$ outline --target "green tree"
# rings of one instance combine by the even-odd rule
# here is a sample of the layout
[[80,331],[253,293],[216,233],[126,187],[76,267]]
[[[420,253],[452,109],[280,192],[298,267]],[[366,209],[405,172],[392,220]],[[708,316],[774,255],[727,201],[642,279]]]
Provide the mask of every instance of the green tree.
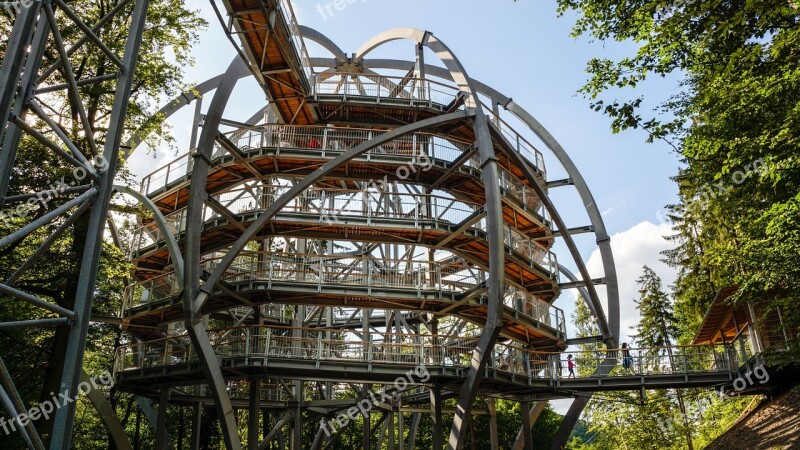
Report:
[[[739,300],[768,300],[768,309],[781,308],[793,330],[797,329],[800,319],[791,306],[792,293],[799,288],[797,265],[790,262],[800,250],[796,229],[800,186],[800,110],[796,99],[800,98],[800,6],[796,1],[776,0],[763,1],[627,0],[559,0],[559,11],[579,13],[573,32],[598,40],[631,43],[635,52],[617,60],[595,57],[587,65],[590,78],[580,91],[592,100],[592,107],[610,116],[614,132],[632,128],[645,129],[649,140],[664,139],[677,150],[685,166],[676,177],[680,191],[680,201],[671,211],[677,248],[666,255],[669,263],[681,269],[676,287],[676,306],[686,336],[698,325],[716,290],[729,285],[740,285]],[[669,75],[680,78],[680,91],[651,112],[643,111],[644,100],[635,90],[650,78]]]
[[[656,356],[654,363],[658,366],[664,366],[664,358],[668,358],[669,366],[674,369],[679,367],[679,363],[675,360],[676,352],[673,348],[674,339],[678,332],[678,328],[673,310],[672,303],[662,287],[662,281],[654,271],[645,265],[642,276],[637,280],[640,292],[640,299],[635,301],[640,314],[640,320],[636,328],[635,340],[638,344],[646,348],[653,348],[650,353]],[[690,423],[683,394],[680,389],[676,389],[675,393],[680,412],[683,416],[684,434],[686,438],[687,447],[691,450],[693,446]]]
[[640,299],[634,300],[640,313],[640,321],[635,327],[636,334],[634,338],[641,347],[671,347],[678,330],[676,320],[670,299],[664,291],[660,277],[649,267],[643,266],[643,273],[637,281],[639,287]]
[[[638,392],[609,392],[595,394],[584,412],[584,417],[589,429],[580,436],[573,436],[569,443],[568,448],[575,450],[647,449],[682,448],[679,431],[680,427],[675,425],[671,419],[674,403],[666,391],[647,391],[646,396],[641,399]],[[599,331],[595,323],[594,318],[582,297],[578,297],[572,316],[578,338],[598,335]],[[595,359],[603,359],[604,353],[598,344],[582,344],[580,348],[584,357],[578,357],[578,367],[580,375],[587,376],[592,372],[592,353],[596,352]],[[661,290],[659,281],[651,283],[657,291]]]
[[[148,12],[148,20],[125,126],[125,135],[130,136],[138,130],[146,134],[166,130],[163,118],[154,114],[158,103],[185,88],[182,82],[184,68],[192,63],[189,53],[199,31],[205,24],[196,11],[188,10],[180,0],[152,0]],[[4,356],[26,402],[33,405],[59,391],[62,364],[66,357],[67,328],[59,327],[54,330],[30,329],[0,332],[0,346],[5,349],[16,347],[19,351],[5,352]],[[17,280],[16,287],[67,308],[73,306],[81,254],[85,242],[88,214],[83,214],[38,262]],[[26,137],[21,141],[8,195],[40,191],[65,177],[66,182],[72,181],[72,168],[33,139]],[[124,254],[112,242],[104,243],[93,308],[94,316],[117,316],[129,265]],[[93,323],[90,327],[84,369],[92,375],[111,369],[115,349],[124,339],[118,326]],[[80,94],[97,142],[104,142],[115,89],[115,80],[80,86]],[[91,146],[80,125],[78,106],[63,90],[36,97],[56,116],[64,131],[82,152],[91,155]],[[81,47],[69,58],[77,79],[107,76],[119,70],[106,54],[89,42]],[[0,279],[5,280],[64,221],[64,216],[0,254]],[[78,406],[75,447],[81,449],[108,448],[108,437],[89,403],[81,401]],[[129,4],[96,34],[114,53],[122,54],[133,4]],[[90,26],[122,2],[115,0],[108,2],[68,2],[70,8]],[[19,320],[46,317],[42,311],[3,297],[3,320]],[[0,222],[0,235],[6,235],[62,203],[65,199],[55,199],[48,206],[41,205],[29,215]],[[59,12],[57,19],[66,47],[73,45],[82,37],[81,29]],[[132,398],[113,391],[110,400],[127,426],[131,416]],[[65,83],[64,65],[44,80],[43,85],[57,85]],[[42,67],[49,67],[59,57],[54,47],[48,47]],[[36,424],[45,440],[50,433],[52,421],[40,421]],[[13,18],[0,8],[0,21],[4,29],[10,30]],[[23,446],[17,435],[8,438],[9,449]],[[30,124],[46,132],[45,124],[28,119]],[[0,39],[0,58],[4,55],[7,41]],[[34,359],[24,351],[32,346],[37,349]],[[129,211],[125,204],[113,206],[114,211]],[[119,178],[126,179],[125,172],[119,172]]]

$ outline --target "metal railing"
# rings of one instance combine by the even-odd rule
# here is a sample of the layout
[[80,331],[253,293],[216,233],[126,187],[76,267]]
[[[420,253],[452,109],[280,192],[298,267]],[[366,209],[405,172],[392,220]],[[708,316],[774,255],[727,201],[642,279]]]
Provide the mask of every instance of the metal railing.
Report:
[[541,219],[545,227],[549,227],[551,221],[549,213],[534,190],[520,180],[503,167],[499,167],[500,185],[504,191],[503,194],[508,197],[514,198],[519,201],[527,211],[536,215]]
[[560,279],[560,273],[556,254],[539,244],[507,224],[504,228],[504,243],[510,248],[512,252],[521,256],[544,269],[554,281],[558,282]]
[[[237,130],[227,134],[240,151],[246,153],[264,148],[310,150],[319,153],[321,157],[332,157],[373,139],[386,131],[369,129],[271,124]],[[451,137],[425,133],[414,133],[393,140],[369,151],[364,155],[368,159],[381,156],[398,156],[410,158],[412,167],[429,165],[438,162],[451,163],[470,149],[472,143],[458,140]],[[192,169],[192,158],[193,152],[189,152],[144,177],[140,184],[140,192],[147,195],[168,189],[181,183],[187,181]],[[221,146],[217,145],[212,153],[212,164],[216,166],[232,160]],[[513,186],[522,187],[524,183],[506,171],[503,188],[509,189]],[[543,160],[540,154],[532,160],[540,170],[544,171]],[[475,168],[480,168],[476,158],[467,161],[466,165]],[[534,198],[535,194],[528,190],[525,200]]]
[[290,0],[279,0],[279,9],[283,15],[287,25],[289,33],[294,44],[295,51],[298,53],[302,69],[306,77],[306,79],[310,84],[314,75],[313,66],[310,61],[310,57],[300,31],[299,24]]
[[[457,225],[481,209],[482,205],[462,201],[441,195],[422,195],[407,193],[393,193],[376,189],[354,190],[310,188],[294,198],[281,209],[281,213],[297,213],[310,214],[316,217],[316,222],[331,224],[348,217],[372,219],[401,219],[412,220],[415,227],[422,221],[434,221]],[[232,213],[237,215],[261,212],[270,207],[289,190],[292,186],[263,186],[252,188],[248,186],[238,188],[216,195],[216,199]],[[162,241],[164,237],[155,223],[149,223],[138,228],[134,233],[131,247],[133,251],[141,250]],[[187,209],[183,208],[167,216],[167,230],[176,236],[186,230],[186,215]],[[223,217],[215,210],[206,204],[203,214],[203,220],[207,221]],[[485,219],[473,225],[477,229],[485,230]]]
[[546,180],[546,168],[543,154],[532,144],[501,118],[489,107],[483,104],[485,110],[489,116],[491,122],[500,132],[510,145],[531,162],[535,168],[542,172]]
[[[210,332],[211,345],[222,366],[234,363],[268,365],[269,360],[361,363],[365,365],[382,364],[397,366],[418,366],[452,368],[469,368],[471,361],[471,355],[477,343],[478,337],[464,337],[452,338],[442,336],[349,332],[333,329],[305,329],[282,327],[242,327]],[[608,366],[610,377],[623,376],[680,375],[734,372],[741,364],[730,344],[660,348],[626,349],[627,353],[620,349],[610,349],[565,353],[551,353],[530,351],[511,344],[499,343],[492,350],[492,356],[486,371],[498,371],[520,375],[528,379],[564,379],[567,375],[567,358],[571,355],[577,366],[576,378],[590,378],[594,370],[604,365]],[[114,369],[119,372],[184,364],[197,361],[197,356],[187,336],[177,336],[148,342],[128,345],[118,348]]]
[[566,322],[563,310],[543,300],[535,295],[511,285],[506,284],[503,299],[503,304],[521,314],[532,318],[542,324],[555,329],[565,335],[566,333]]
[[427,106],[433,108],[443,109],[454,103],[462,93],[457,87],[422,78],[409,78],[368,74],[334,73],[319,76],[315,84],[314,94],[319,98],[335,96],[345,101],[349,98],[367,98],[378,103],[382,101],[403,101],[415,106]]
[[721,372],[735,372],[745,361],[740,358],[732,344],[710,344],[708,345],[682,346],[647,348],[633,348],[609,350],[601,348],[592,350],[551,354],[548,359],[548,366],[540,368],[553,378],[560,378],[568,376],[568,358],[571,354],[576,368],[576,377],[588,377],[597,369],[605,367],[609,370],[614,369],[611,376],[640,375],[666,375]]
[[[313,214],[315,222],[332,225],[350,218],[366,219],[369,225],[373,219],[400,219],[413,221],[413,226],[418,227],[422,221],[432,221],[455,225],[460,224],[481,209],[481,205],[466,202],[443,196],[402,193],[391,193],[374,189],[355,191],[351,190],[310,188],[294,198],[282,208],[281,213]],[[267,209],[288,190],[290,186],[264,186],[256,188],[242,187],[217,195],[217,200],[232,213],[237,215],[261,212]],[[559,270],[556,255],[541,245],[510,226],[506,226],[504,232],[505,244],[515,253],[540,266],[555,280],[559,280]],[[141,226],[133,232],[131,243],[131,252],[138,252],[163,242],[165,238],[155,222]],[[175,237],[186,230],[186,209],[181,209],[166,217],[168,231]],[[203,222],[224,218],[221,214],[209,206],[204,205]],[[486,232],[486,219],[481,219],[472,225],[472,229]]]
[[[291,397],[282,386],[262,382],[260,390],[260,400],[266,402],[283,402],[288,401]],[[238,400],[249,400],[250,396],[250,381],[245,382],[238,380],[226,382],[226,389],[231,399]],[[211,391],[208,385],[201,385],[197,386],[178,386],[174,388],[175,394],[189,396],[194,396],[208,398],[212,397]]]
[[[485,283],[488,275],[481,270],[463,263],[433,262],[384,259],[366,256],[266,253],[249,253],[238,256],[224,273],[221,280],[232,285],[255,282],[289,282],[297,286],[310,286],[316,293],[326,286],[360,286],[374,288],[385,288],[444,293],[464,293]],[[504,291],[503,304],[508,307],[564,334],[566,330],[564,312],[533,294],[509,285]],[[149,280],[136,283],[127,287],[123,299],[123,318],[128,310],[171,299],[181,292],[173,274],[166,274]],[[277,320],[286,319],[286,311],[271,303],[271,310],[261,312]],[[214,270],[222,257],[205,260],[201,264],[202,270],[209,272]]]

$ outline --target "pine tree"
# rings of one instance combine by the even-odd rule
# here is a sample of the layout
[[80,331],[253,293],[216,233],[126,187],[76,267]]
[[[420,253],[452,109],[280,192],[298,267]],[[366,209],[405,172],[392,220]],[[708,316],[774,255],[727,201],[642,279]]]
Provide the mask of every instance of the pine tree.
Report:
[[[639,323],[635,328],[637,332],[635,339],[638,344],[644,347],[658,349],[653,352],[657,358],[654,363],[660,366],[666,357],[670,366],[674,371],[677,367],[672,346],[678,332],[678,328],[671,300],[664,291],[660,277],[650,267],[644,266],[642,276],[637,280],[640,290],[640,299],[635,301],[639,310],[641,318]],[[681,390],[677,388],[676,393],[679,408],[684,418],[685,432],[688,449],[693,450],[691,432],[687,411]]]
[[678,331],[677,322],[671,301],[663,289],[661,280],[655,272],[645,265],[642,276],[637,280],[641,296],[639,300],[635,300],[641,316],[639,324],[635,327],[636,333],[634,338],[638,345],[649,348],[659,347],[666,348],[671,346]]

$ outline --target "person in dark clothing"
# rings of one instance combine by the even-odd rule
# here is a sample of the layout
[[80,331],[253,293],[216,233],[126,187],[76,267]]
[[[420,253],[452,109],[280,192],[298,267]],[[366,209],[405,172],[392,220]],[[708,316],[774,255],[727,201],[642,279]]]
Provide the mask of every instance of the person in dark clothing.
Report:
[[621,353],[622,358],[623,368],[627,371],[631,369],[633,364],[633,358],[630,354],[630,350],[627,343],[622,343],[622,349]]

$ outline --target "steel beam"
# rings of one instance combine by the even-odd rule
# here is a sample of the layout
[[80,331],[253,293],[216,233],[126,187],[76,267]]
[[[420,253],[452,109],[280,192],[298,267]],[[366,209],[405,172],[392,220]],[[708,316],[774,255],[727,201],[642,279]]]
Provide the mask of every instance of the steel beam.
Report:
[[[30,10],[41,9],[41,4],[31,6],[17,18],[3,61],[3,66],[0,70],[0,86],[4,86],[5,91],[1,95],[5,96],[18,94],[11,115],[24,117],[27,103],[31,93],[36,75],[40,67],[50,32],[49,25],[46,20],[40,20],[36,29],[19,86],[19,90],[9,88],[17,84],[5,79],[6,74],[2,72],[8,66],[10,70],[15,70],[9,67],[14,65],[14,55],[17,50],[15,46],[17,42],[13,32],[28,33],[17,30],[17,22],[22,24],[30,19]],[[5,131],[6,120],[10,118],[9,113],[5,106],[0,106],[0,135],[2,143],[0,150],[0,201],[6,196],[16,158],[17,149],[21,138],[21,131],[14,123],[10,123]],[[39,12],[34,12],[34,19]]]
[[531,418],[529,413],[530,409],[530,402],[526,401],[520,402],[520,414],[522,419],[522,423],[520,433],[522,438],[524,450],[533,450],[533,442],[531,433],[531,429],[532,425]]
[[[36,1],[21,11],[14,21],[14,26],[11,33],[0,68],[0,84],[3,88],[0,92],[0,134],[4,133],[15,98],[19,93],[18,86],[25,59],[29,56],[28,49],[34,37],[36,23],[44,2]],[[0,174],[5,175],[5,168],[13,166],[13,160],[5,160],[9,155],[1,155],[0,163],[4,169]],[[39,58],[42,56],[33,53],[32,58]],[[0,191],[0,197],[5,196],[5,191]]]
[[442,450],[443,446],[443,426],[442,422],[443,418],[442,409],[442,400],[441,396],[442,390],[440,385],[434,384],[430,389],[431,418],[432,420],[432,438],[433,450]]
[[170,388],[164,387],[161,391],[157,416],[156,429],[155,438],[156,436],[155,450],[168,450],[167,444],[169,440],[169,430],[167,424],[167,415],[171,391]]
[[[98,389],[91,389],[86,392],[87,398],[91,401],[101,418],[109,433],[111,440],[118,450],[133,450],[125,430],[116,414],[116,412],[111,404],[102,391]],[[87,373],[82,370],[81,379],[81,383],[88,383],[91,381]]]
[[249,382],[250,393],[249,391],[248,424],[248,450],[257,450],[260,443],[259,437],[260,433],[261,389],[261,384],[260,380],[256,378],[252,378]]
[[130,195],[153,214],[153,219],[160,232],[164,237],[166,246],[169,253],[178,285],[184,286],[184,275],[185,267],[184,258],[173,232],[169,229],[167,221],[160,209],[146,196],[128,187],[119,185],[115,185],[114,190],[119,193]]
[[[107,218],[119,154],[119,145],[121,140],[143,33],[145,28],[148,0],[138,0],[134,7],[123,58],[125,69],[119,80],[115,94],[103,155],[108,164],[108,169],[103,173],[97,189],[98,197],[90,214],[86,244],[84,249],[74,307],[77,319],[70,329],[68,339],[66,354],[71,356],[66,359],[63,367],[60,391],[70,397],[77,392],[88,330],[103,239],[105,222]],[[53,435],[51,441],[51,450],[68,450],[71,446],[76,405],[72,403],[56,411]]]
[[[2,388],[4,400],[10,416],[13,418],[25,413],[29,410],[25,405],[2,358],[0,356],[0,387]],[[33,420],[28,420],[23,427],[20,420],[16,423],[20,426],[20,431],[25,437],[30,447],[34,450],[44,450],[44,445],[40,436],[33,424]]]
[[209,107],[209,111],[203,126],[194,163],[187,210],[187,222],[183,292],[184,322],[210,388],[227,450],[241,450],[242,446],[238,433],[236,418],[219,364],[211,345],[200,308],[196,308],[195,298],[200,289],[201,270],[200,266],[201,256],[200,240],[203,212],[207,195],[205,187],[211,156],[224,110],[238,81],[247,70],[245,63],[237,57],[229,66],[217,89]]
[[283,418],[278,421],[273,429],[265,436],[263,440],[258,447],[258,450],[266,450],[275,436],[279,434],[284,426],[291,421],[294,415],[294,412],[288,411]]
[[[531,427],[535,424],[548,403],[547,401],[536,401],[532,408],[529,402],[525,402],[521,403],[521,412],[523,420],[523,424],[517,436],[512,450],[523,450],[523,448],[527,448],[528,444],[533,445],[532,438],[530,433]],[[524,433],[527,427],[528,432]]]
[[[466,112],[457,112],[428,119],[401,127],[376,137],[372,140],[362,144],[349,151],[338,156],[327,162],[321,167],[297,183],[277,200],[248,227],[247,231],[243,233],[232,246],[203,286],[199,295],[191,307],[195,310],[199,311],[210,296],[224,272],[252,238],[267,222],[293,199],[319,180],[341,165],[372,149],[385,144],[405,135],[455,121],[463,120],[473,115]],[[202,223],[198,216],[197,223]],[[199,233],[197,238],[199,247]],[[199,169],[197,164],[195,170]]]

